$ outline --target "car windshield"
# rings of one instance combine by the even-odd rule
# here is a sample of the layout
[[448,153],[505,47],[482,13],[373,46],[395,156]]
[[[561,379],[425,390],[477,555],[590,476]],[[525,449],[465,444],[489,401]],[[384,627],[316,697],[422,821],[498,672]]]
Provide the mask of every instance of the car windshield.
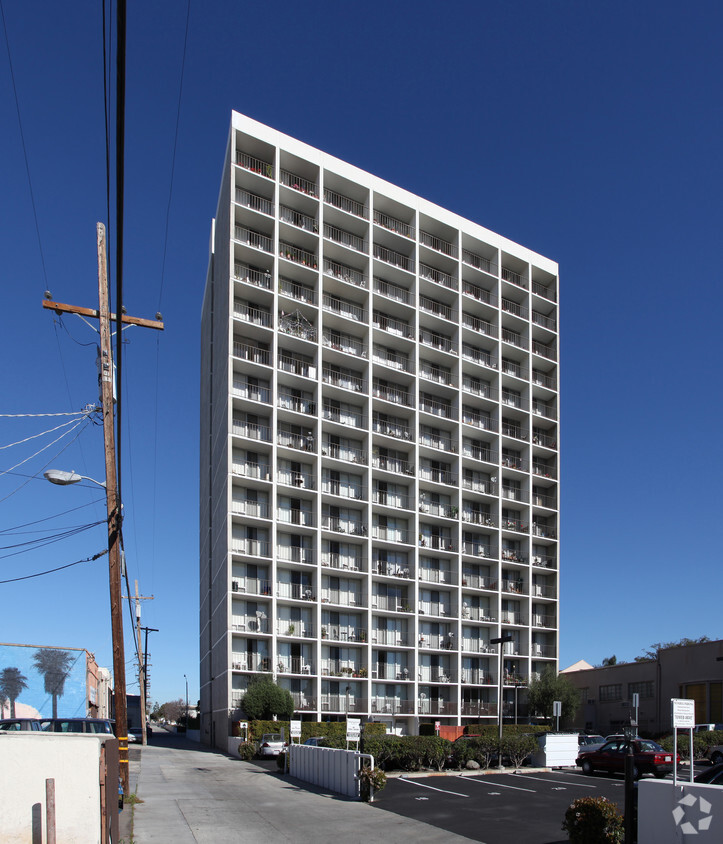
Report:
[[664,752],[664,749],[660,745],[653,741],[649,740],[644,740],[637,743],[639,753],[640,752]]
[[280,742],[284,740],[281,734],[267,734],[263,736],[263,741],[272,742]]

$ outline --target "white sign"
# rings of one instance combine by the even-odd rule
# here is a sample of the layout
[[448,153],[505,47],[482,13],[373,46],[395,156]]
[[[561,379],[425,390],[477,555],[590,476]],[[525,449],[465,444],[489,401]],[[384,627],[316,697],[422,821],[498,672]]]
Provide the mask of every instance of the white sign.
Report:
[[361,726],[361,719],[357,718],[347,718],[346,736],[346,740],[358,742],[360,740]]
[[690,699],[671,699],[672,711],[672,720],[674,728],[693,728],[695,725],[695,701]]
[[290,738],[301,738],[301,720],[290,720]]

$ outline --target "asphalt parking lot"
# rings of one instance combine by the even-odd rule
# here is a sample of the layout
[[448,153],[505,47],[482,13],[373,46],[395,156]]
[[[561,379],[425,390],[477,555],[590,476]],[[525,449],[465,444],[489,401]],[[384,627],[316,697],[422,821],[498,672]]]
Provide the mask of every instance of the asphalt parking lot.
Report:
[[568,840],[561,827],[566,809],[575,798],[586,796],[603,796],[616,803],[622,812],[624,804],[624,778],[585,775],[574,769],[550,772],[486,774],[482,776],[432,776],[421,778],[389,778],[386,787],[375,799],[374,805],[377,809],[416,819],[486,844],[557,844]]

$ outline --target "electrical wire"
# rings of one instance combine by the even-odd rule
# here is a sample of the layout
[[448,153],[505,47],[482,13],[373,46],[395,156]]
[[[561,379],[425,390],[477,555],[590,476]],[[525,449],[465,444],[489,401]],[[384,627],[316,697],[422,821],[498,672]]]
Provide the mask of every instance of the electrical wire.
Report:
[[26,443],[30,441],[54,432],[71,425],[77,425],[80,420],[74,419],[47,430],[30,436],[29,436],[21,440],[5,445],[0,445],[0,450],[2,450]]
[[15,548],[23,549],[6,554],[0,554],[0,560],[9,558],[50,545],[68,538],[79,534],[105,523],[105,520],[101,520],[75,529],[70,529],[62,533],[57,534],[53,536],[7,546],[0,546],[0,550]]
[[80,564],[86,562],[95,561],[109,552],[106,549],[90,557],[44,571],[33,574],[15,578],[0,580],[0,585],[10,583],[26,580],[42,576],[60,571]]
[[10,47],[3,3],[0,1],[0,15],[1,15],[8,57],[12,86],[15,102],[22,147],[35,226],[42,269],[46,288],[49,286],[40,230],[30,171],[29,162],[22,123],[21,114]]
[[15,532],[20,533],[22,528],[30,527],[34,525],[61,517],[85,508],[86,507],[93,506],[105,499],[96,499],[96,500],[70,509],[54,515],[4,529],[0,529],[0,535],[4,534],[9,535],[15,535]]
[[33,454],[18,463],[7,470],[0,470],[0,476],[11,472],[40,454],[48,448],[58,442],[64,437],[71,433],[78,427],[82,425],[85,420],[74,420],[72,428],[62,434],[54,440]]

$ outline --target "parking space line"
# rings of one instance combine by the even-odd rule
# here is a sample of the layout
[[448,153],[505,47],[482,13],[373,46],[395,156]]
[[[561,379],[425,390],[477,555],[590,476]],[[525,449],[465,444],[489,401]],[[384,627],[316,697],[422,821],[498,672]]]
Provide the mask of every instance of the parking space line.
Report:
[[440,792],[462,797],[467,798],[470,796],[468,795],[439,788],[425,784],[420,782],[415,779],[408,779],[404,777],[399,777],[398,780],[404,782],[418,786],[423,787]]
[[482,781],[488,778],[484,777],[482,778],[464,777],[458,775],[458,777],[466,781],[470,781],[475,782],[481,785],[487,785],[491,788],[499,788],[499,787],[528,792],[531,793],[536,793],[536,790],[502,784],[495,782],[486,782]]
[[551,782],[556,784],[571,785],[575,785],[579,787],[596,788],[598,786],[593,785],[577,783],[575,782],[563,781],[556,779],[552,780],[534,776],[526,774],[515,774],[518,776],[527,780],[527,779],[536,780],[544,782]]

